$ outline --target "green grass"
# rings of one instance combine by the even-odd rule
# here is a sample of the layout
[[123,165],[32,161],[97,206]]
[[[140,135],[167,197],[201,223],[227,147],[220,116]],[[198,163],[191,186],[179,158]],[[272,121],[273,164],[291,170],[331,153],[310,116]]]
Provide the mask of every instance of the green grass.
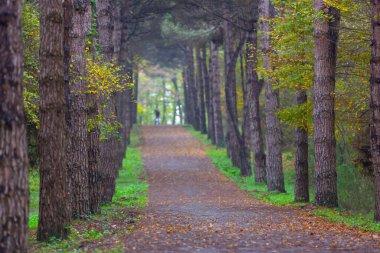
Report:
[[[283,155],[284,179],[285,183],[286,193],[272,192],[268,192],[266,184],[262,183],[256,183],[254,177],[242,177],[238,168],[234,167],[230,159],[229,159],[225,148],[219,148],[211,144],[210,140],[207,139],[207,136],[195,131],[191,126],[183,126],[206,147],[205,151],[213,163],[221,172],[223,174],[234,182],[238,184],[240,188],[248,192],[257,199],[277,205],[290,206],[299,206],[306,205],[303,203],[298,203],[294,202],[294,178],[293,155],[289,152],[285,152]],[[380,233],[380,224],[373,222],[373,212],[365,214],[353,212],[340,208],[333,209],[323,208],[316,208],[313,213],[329,221],[345,225],[357,229],[376,233]],[[338,175],[343,175],[345,172],[343,166],[338,168]],[[313,202],[313,189],[311,189],[311,202]]]
[[[65,240],[59,240],[54,238],[48,243],[40,243],[36,242],[35,234],[38,221],[38,175],[30,174],[31,197],[30,210],[31,210],[29,223],[31,231],[31,252],[79,252],[78,248],[82,245],[90,244],[107,236],[115,236],[131,232],[134,228],[133,224],[138,217],[132,214],[133,210],[137,210],[146,206],[148,198],[148,185],[145,179],[143,168],[142,154],[139,149],[141,134],[136,128],[132,131],[131,145],[127,148],[126,157],[123,162],[123,167],[119,172],[113,202],[102,207],[102,213],[98,215],[90,215],[87,219],[73,221],[70,227],[70,236]],[[112,246],[117,248],[107,250],[107,252],[123,252],[121,242]],[[116,222],[119,221],[121,228],[114,228]],[[124,222],[131,220],[130,224]]]
[[33,230],[37,228],[38,222],[39,201],[39,176],[37,171],[31,171],[29,175],[30,198],[30,203],[29,224],[29,228]]

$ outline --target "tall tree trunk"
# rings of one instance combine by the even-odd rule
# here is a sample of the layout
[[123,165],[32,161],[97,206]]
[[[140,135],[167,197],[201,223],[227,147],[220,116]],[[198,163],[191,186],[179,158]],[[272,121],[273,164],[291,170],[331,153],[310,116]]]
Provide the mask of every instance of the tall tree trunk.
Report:
[[[89,204],[90,212],[95,214],[100,212],[100,206],[102,190],[101,179],[101,171],[102,169],[100,165],[100,132],[99,127],[96,125],[89,129],[88,128],[87,139],[88,168],[89,174]],[[97,96],[90,94],[86,94],[87,108],[87,119],[93,122],[97,122],[97,118],[99,113],[99,100]],[[86,33],[88,34],[91,30],[92,24],[94,20],[93,13],[95,10],[95,6],[91,4],[91,8],[87,8],[86,19]]]
[[194,58],[193,51],[192,47],[188,46],[187,45],[186,51],[187,69],[186,73],[187,77],[187,82],[189,89],[188,89],[190,100],[189,106],[191,111],[192,119],[191,117],[192,124],[195,130],[200,131],[199,113],[198,100],[197,91],[194,74],[195,74],[194,65]]
[[[112,197],[114,193],[117,173],[116,163],[115,165],[118,144],[115,136],[107,135],[105,140],[100,143],[101,165],[103,182],[102,186],[103,190],[102,199],[101,203],[108,203],[112,201]],[[104,61],[111,61],[114,54],[113,36],[114,32],[113,8],[112,1],[108,0],[97,0],[96,6],[97,20],[99,36],[99,43],[104,57]],[[112,115],[116,115],[116,98],[113,93],[108,99],[103,97],[101,103],[105,105],[102,106],[102,113],[107,121],[113,122]]]
[[185,67],[182,72],[183,86],[184,104],[185,124],[191,124],[191,117],[192,119],[191,111],[189,103],[190,103],[189,91],[187,78],[186,71]]
[[[236,65],[239,54],[245,42],[245,38],[241,39],[237,48],[234,51],[233,40],[233,33],[231,21],[225,19],[224,24],[225,50],[225,81],[226,79],[225,88],[226,109],[227,117],[227,137],[226,139],[228,152],[234,165],[239,168],[242,176],[250,176],[252,172],[250,164],[250,158],[249,149],[245,143],[245,139],[244,132],[241,134],[239,129],[237,107],[236,80]],[[226,17],[232,17],[226,8],[225,12],[227,13]]]
[[7,14],[6,18],[1,21],[0,28],[0,135],[0,152],[1,156],[0,171],[0,252],[8,253],[19,252],[27,252],[28,234],[29,199],[28,178],[28,165],[26,135],[25,120],[23,106],[22,61],[21,17],[21,0],[15,0],[13,1],[4,1],[0,2],[0,9]]
[[[308,166],[308,138],[307,123],[302,127],[297,127],[296,131],[295,142],[295,202],[309,202],[309,189]],[[307,101],[307,95],[305,91],[300,90],[297,94],[297,98],[296,98],[298,106],[304,105]]]
[[67,89],[66,101],[68,109],[67,126],[68,131],[67,150],[67,156],[71,158],[67,160],[70,185],[71,213],[73,218],[78,218],[86,215],[90,212],[89,203],[89,178],[88,161],[87,138],[87,116],[86,97],[85,93],[86,89],[86,84],[82,77],[86,75],[86,60],[85,56],[86,36],[86,12],[90,1],[69,0],[65,2],[65,23],[69,23],[68,39],[68,43],[67,47],[70,52],[69,54],[66,68],[69,69],[68,77],[64,79],[69,80]]
[[335,89],[335,78],[337,54],[337,47],[339,31],[340,15],[339,11],[332,7],[327,7],[324,0],[314,0],[314,7],[316,15],[321,12],[329,16],[328,20],[324,17],[316,17],[314,25],[315,58],[314,75],[314,133],[315,155],[315,202],[319,205],[331,207],[335,207],[338,205],[337,188],[336,156],[335,125],[334,95]]
[[204,79],[205,94],[206,98],[207,119],[207,128],[208,138],[211,139],[212,143],[215,144],[215,128],[213,122],[213,114],[212,91],[212,87],[210,84],[210,78],[207,63],[207,53],[206,48],[204,45],[202,48],[201,62],[202,60],[202,71]]
[[[266,97],[266,106],[265,110],[266,118],[266,140],[267,154],[266,159],[268,191],[274,191],[285,192],[284,179],[282,163],[282,137],[280,121],[276,114],[279,108],[279,91],[274,89],[270,79],[265,79]],[[270,24],[268,19],[275,17],[275,10],[270,0],[260,0],[259,9],[261,21],[261,41],[262,51],[264,55],[263,58],[263,67],[268,70],[272,69],[270,58],[271,43],[270,28]]]
[[372,0],[371,3],[372,40],[371,53],[371,120],[371,146],[372,162],[374,171],[376,187],[375,204],[375,213],[374,218],[376,222],[380,222],[380,0]]
[[[182,125],[183,124],[182,113],[182,107],[181,98],[179,93],[178,82],[177,84],[177,79],[175,76],[172,80],[174,86],[176,98],[176,101],[175,112],[177,107],[178,108],[178,112],[180,120],[180,124]],[[175,123],[175,118],[174,120],[174,125]]]
[[255,30],[248,33],[246,53],[246,66],[247,86],[247,90],[250,116],[251,128],[252,147],[253,153],[254,173],[256,182],[261,183],[266,181],[266,171],[265,160],[266,158],[264,150],[263,137],[261,125],[260,110],[260,104],[259,99],[260,95],[263,85],[259,81],[256,69],[257,69],[257,31],[255,27]]
[[113,6],[111,0],[96,0],[96,7],[97,21],[99,36],[99,43],[106,61],[110,61],[114,54],[114,45],[113,41],[114,35],[114,28],[113,11],[112,13]]
[[[232,19],[230,14],[226,9],[226,17],[228,17],[224,22],[224,45],[225,77],[226,82],[225,85],[225,90],[229,92],[225,94],[225,98],[231,101],[229,110],[227,103],[226,105],[226,120],[227,130],[226,139],[227,151],[228,155],[231,159],[234,166],[239,167],[239,156],[237,147],[238,143],[237,137],[233,128],[233,124],[238,124],[237,119],[237,113],[236,80],[235,65],[232,65],[231,61],[233,53],[233,39],[232,23],[227,19]],[[231,113],[228,113],[230,109]]]
[[133,96],[132,119],[132,124],[136,124],[137,123],[138,107],[138,97],[139,79],[139,69],[137,64],[136,64],[134,72],[134,83]]
[[166,83],[164,79],[162,82],[163,94],[162,101],[163,105],[162,118],[162,124],[165,125],[167,124],[167,117],[166,117],[167,112],[167,108],[166,91]]
[[[122,11],[120,15],[121,29],[120,40],[121,38],[120,45],[120,49],[118,57],[118,63],[122,68],[122,74],[127,75],[131,73],[129,73],[128,60],[129,49],[128,40],[128,30],[129,12],[130,6],[129,0],[122,0],[120,7]],[[119,94],[118,99],[119,115],[120,115],[119,119],[123,127],[120,132],[122,139],[123,143],[121,153],[123,158],[124,157],[126,146],[128,142],[129,131],[128,126],[129,128],[129,123],[130,113],[128,109],[129,105],[128,94],[129,90],[125,90]],[[129,82],[131,77],[129,76]]]
[[52,237],[63,238],[67,236],[67,228],[70,218],[70,214],[67,181],[67,166],[65,148],[65,111],[66,106],[65,101],[64,64],[63,42],[64,28],[63,5],[61,0],[40,0],[41,29],[40,58],[40,118],[39,141],[40,167],[40,187],[39,220],[37,238],[45,241]]
[[198,45],[198,47],[196,47],[196,51],[197,71],[196,69],[197,77],[197,90],[199,110],[199,116],[198,114],[200,125],[200,129],[201,133],[205,134],[207,133],[206,120],[206,113],[204,87],[203,71],[202,66],[201,49]]
[[214,111],[213,110],[214,115],[213,118],[214,122],[213,122],[215,129],[215,139],[216,145],[220,147],[224,146],[224,138],[223,123],[221,105],[221,96],[220,79],[219,56],[219,48],[216,43],[212,41],[210,49],[211,55],[211,64],[210,69],[212,92],[213,90],[212,100]]

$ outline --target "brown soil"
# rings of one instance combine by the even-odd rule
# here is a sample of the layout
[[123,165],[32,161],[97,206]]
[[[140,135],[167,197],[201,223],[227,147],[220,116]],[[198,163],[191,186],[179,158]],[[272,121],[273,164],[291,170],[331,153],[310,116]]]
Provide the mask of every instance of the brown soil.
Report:
[[150,185],[149,192],[150,201],[144,216],[134,231],[120,239],[125,246],[126,252],[380,252],[378,235],[356,231],[347,227],[330,223],[313,216],[298,207],[279,207],[256,200],[243,191],[235,184],[225,177],[213,166],[204,152],[200,143],[181,127],[157,126],[155,127],[144,127],[143,132],[144,140],[142,150],[144,155],[145,167]]

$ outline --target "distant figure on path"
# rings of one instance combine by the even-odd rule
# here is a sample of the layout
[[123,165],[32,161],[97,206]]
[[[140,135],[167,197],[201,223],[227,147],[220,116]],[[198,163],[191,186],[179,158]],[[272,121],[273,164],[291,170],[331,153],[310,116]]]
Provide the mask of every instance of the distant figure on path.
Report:
[[159,125],[160,123],[160,111],[157,107],[154,112],[155,112],[155,125]]

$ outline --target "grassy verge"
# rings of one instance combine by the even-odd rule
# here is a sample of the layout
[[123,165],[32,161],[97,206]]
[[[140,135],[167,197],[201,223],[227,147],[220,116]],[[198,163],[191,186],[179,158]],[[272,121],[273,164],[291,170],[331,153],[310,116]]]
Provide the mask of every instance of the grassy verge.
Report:
[[148,185],[144,178],[142,155],[138,147],[140,140],[140,132],[135,128],[131,142],[133,143],[127,148],[126,157],[123,162],[123,166],[119,173],[117,181],[115,194],[112,203],[102,207],[102,213],[98,215],[93,215],[84,220],[77,220],[73,222],[70,228],[70,234],[68,240],[59,240],[52,238],[50,243],[40,243],[36,242],[36,230],[38,219],[38,186],[38,180],[36,180],[35,175],[31,175],[30,179],[31,189],[31,218],[29,222],[31,233],[31,237],[30,241],[31,247],[31,252],[75,252],[89,250],[95,252],[102,252],[96,249],[96,243],[101,240],[111,240],[116,248],[112,249],[108,249],[104,252],[123,252],[123,243],[117,240],[117,236],[133,231],[135,223],[139,217],[139,210],[146,205],[148,197],[147,193]]
[[[206,135],[204,135],[192,129],[192,127],[186,126],[184,127],[206,147],[205,151],[214,164],[221,172],[223,174],[234,182],[238,184],[240,188],[248,192],[257,199],[277,205],[298,206],[306,205],[304,204],[294,202],[294,176],[293,157],[291,153],[286,153],[283,155],[284,171],[285,187],[287,191],[286,193],[273,192],[268,192],[266,184],[256,183],[254,177],[241,177],[239,169],[233,166],[231,161],[228,157],[225,148],[219,148],[211,144]],[[380,224],[373,222],[373,214],[371,213],[365,214],[355,213],[339,208],[334,209],[322,208],[314,208],[313,213],[318,216],[335,223],[344,224],[350,227],[357,229],[376,233],[380,233]]]

